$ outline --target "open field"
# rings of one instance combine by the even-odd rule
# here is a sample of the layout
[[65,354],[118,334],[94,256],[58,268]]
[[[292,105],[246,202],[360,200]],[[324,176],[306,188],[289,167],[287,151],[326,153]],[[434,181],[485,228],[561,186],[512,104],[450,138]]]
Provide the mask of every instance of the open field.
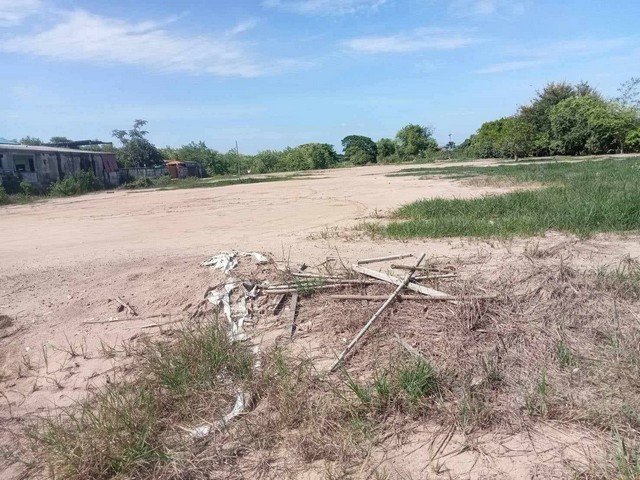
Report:
[[[407,241],[373,238],[351,229],[422,198],[476,198],[486,194],[508,194],[519,185],[444,178],[445,170],[434,164],[433,177],[392,176],[407,166],[383,166],[321,171],[304,178],[211,189],[109,192],[0,209],[3,246],[0,252],[0,312],[7,320],[0,327],[1,445],[15,444],[28,418],[61,407],[146,368],[148,392],[161,392],[162,403],[146,403],[154,435],[120,470],[173,478],[338,478],[507,478],[538,477],[631,478],[640,471],[633,441],[640,427],[638,395],[638,298],[640,239],[635,233],[622,237],[606,234],[585,239],[552,232],[537,237],[505,240],[415,239]],[[455,266],[461,277],[432,286],[459,295],[491,295],[499,300],[470,306],[403,302],[394,307],[346,366],[347,370],[328,380],[321,371],[382,302],[340,302],[310,291],[300,300],[298,334],[291,340],[283,334],[287,319],[270,315],[271,308],[256,305],[256,335],[264,349],[264,377],[248,375],[243,352],[231,351],[209,330],[201,351],[229,354],[227,366],[203,372],[187,360],[191,354],[169,323],[201,312],[203,293],[226,279],[221,273],[198,265],[210,255],[229,249],[266,252],[282,264],[319,264],[331,257],[348,265],[360,258],[403,252],[426,252],[431,263]],[[230,384],[202,381],[214,375],[252,386],[261,398],[252,414],[190,456],[170,459],[181,431],[202,419],[212,422],[234,398]],[[173,353],[185,368],[173,371],[172,391],[155,382],[163,371],[142,339],[179,339]],[[396,332],[426,356],[429,366],[411,364],[392,341]],[[260,281],[278,277],[272,267],[243,264],[233,276]],[[113,463],[103,460],[80,466],[76,478],[98,471],[114,474]],[[388,295],[389,288],[348,288],[346,293]],[[22,465],[7,457],[0,466],[16,479]],[[136,308],[140,316],[132,319],[118,307],[117,296]],[[195,408],[179,414],[168,405],[188,399]],[[180,378],[192,378],[197,388],[186,396]],[[79,436],[56,429],[61,446]],[[88,436],[82,448],[100,449],[99,441]],[[152,324],[167,324],[158,335]],[[543,183],[541,178],[526,178],[527,183]],[[491,373],[498,361],[501,375]],[[330,423],[331,414],[345,422]],[[125,395],[133,403],[145,400]],[[480,161],[485,168],[496,162]]]

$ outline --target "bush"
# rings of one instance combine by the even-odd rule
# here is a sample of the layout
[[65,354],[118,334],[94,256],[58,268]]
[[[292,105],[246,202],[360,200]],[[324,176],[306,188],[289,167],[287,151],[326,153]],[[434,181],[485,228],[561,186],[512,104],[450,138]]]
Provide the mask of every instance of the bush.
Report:
[[14,194],[21,193],[21,177],[13,174],[9,174],[2,178],[2,184],[7,194]]
[[10,201],[9,196],[6,191],[4,187],[0,186],[0,205],[5,205],[9,203]]
[[153,182],[154,185],[158,187],[165,187],[170,186],[172,182],[172,178],[168,175],[164,175],[155,179]]
[[21,193],[22,193],[26,196],[30,196],[34,194],[35,193],[35,189],[33,185],[27,181],[24,180],[20,182],[20,187]]
[[49,193],[54,196],[70,196],[83,194],[101,189],[101,186],[96,177],[91,172],[85,171],[79,171],[74,174],[56,182],[52,186]]
[[154,186],[154,185],[151,179],[144,177],[140,177],[142,178],[133,179],[122,185],[122,189],[139,189],[150,188]]

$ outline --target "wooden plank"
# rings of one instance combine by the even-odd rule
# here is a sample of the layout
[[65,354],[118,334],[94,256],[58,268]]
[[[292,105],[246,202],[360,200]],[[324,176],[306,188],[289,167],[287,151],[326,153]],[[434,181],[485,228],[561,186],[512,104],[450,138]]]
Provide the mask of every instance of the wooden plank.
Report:
[[400,254],[381,257],[377,257],[366,259],[356,261],[357,265],[359,265],[380,262],[405,258],[412,257],[413,254],[408,253],[406,254]]
[[284,302],[285,296],[284,294],[280,294],[274,299],[273,315],[277,315],[279,312]]
[[[418,271],[431,272],[451,274],[455,273],[453,270],[431,266],[423,266],[415,270]],[[391,269],[402,270],[409,270],[413,267],[411,265],[397,264],[391,264]]]
[[[387,299],[389,297],[382,295],[348,295],[331,295],[329,298],[337,300],[361,300],[378,301]],[[446,298],[442,298],[429,296],[419,295],[401,295],[397,296],[399,300],[416,301],[447,301],[451,299]]]
[[[332,365],[329,371],[333,372],[344,360],[359,340],[368,330],[371,326],[382,314],[386,309],[396,298],[409,282],[414,272],[410,271],[404,279],[400,281],[400,283],[394,292],[388,298],[384,303],[375,313],[339,356]],[[417,261],[416,266],[419,266],[426,254],[424,252]]]
[[[393,276],[361,266],[355,265],[351,267],[357,272],[392,284],[398,285],[402,284],[403,280]],[[452,296],[434,289],[422,285],[418,285],[414,283],[408,283],[405,287],[418,293],[436,298],[447,299],[453,299]]]
[[[421,295],[408,295],[400,294],[398,297],[399,300],[416,301],[461,301],[486,300],[495,299],[495,296],[478,296],[458,297],[454,296],[446,297],[437,297]],[[359,295],[343,294],[341,295],[330,295],[329,298],[336,300],[366,300],[370,301],[385,300],[388,296],[380,295]]]
[[296,321],[295,323],[296,316],[296,312],[298,300],[298,293],[296,292],[292,294],[290,310],[289,333],[290,338],[292,338],[295,332],[296,328]]

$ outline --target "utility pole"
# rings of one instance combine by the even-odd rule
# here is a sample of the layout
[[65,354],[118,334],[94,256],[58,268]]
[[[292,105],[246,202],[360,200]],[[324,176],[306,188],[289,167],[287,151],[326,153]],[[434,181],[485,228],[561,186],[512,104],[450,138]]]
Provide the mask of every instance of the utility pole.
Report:
[[240,176],[240,159],[237,139],[235,143],[236,144],[236,148],[237,166],[237,175]]

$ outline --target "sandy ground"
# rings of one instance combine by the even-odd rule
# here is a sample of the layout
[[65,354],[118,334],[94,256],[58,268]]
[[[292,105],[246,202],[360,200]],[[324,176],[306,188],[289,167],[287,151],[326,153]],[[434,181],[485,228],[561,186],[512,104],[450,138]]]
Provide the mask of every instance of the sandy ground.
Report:
[[[123,343],[140,334],[148,323],[177,319],[197,306],[207,288],[221,280],[217,273],[197,265],[207,257],[225,250],[262,251],[279,260],[311,264],[323,261],[328,256],[339,256],[347,263],[359,258],[403,252],[426,252],[431,256],[467,256],[490,253],[499,261],[518,249],[521,253],[531,241],[485,242],[469,240],[397,241],[350,237],[350,227],[416,199],[434,197],[470,197],[509,190],[442,179],[421,180],[412,176],[386,177],[403,166],[379,166],[323,171],[291,181],[184,190],[109,192],[0,209],[0,314],[13,318],[13,325],[0,331],[0,437],[6,442],[19,427],[23,415],[42,412],[69,403],[107,380],[123,353]],[[613,263],[625,255],[640,256],[638,237],[620,238],[602,237],[580,243],[582,263]],[[137,309],[140,318],[127,320],[126,312],[117,312],[116,297],[121,297]],[[540,241],[550,245],[568,240],[565,236],[551,235]],[[115,359],[105,358],[105,351],[116,345],[118,352]],[[86,323],[120,320],[114,323]],[[344,233],[336,236],[336,227]]]

